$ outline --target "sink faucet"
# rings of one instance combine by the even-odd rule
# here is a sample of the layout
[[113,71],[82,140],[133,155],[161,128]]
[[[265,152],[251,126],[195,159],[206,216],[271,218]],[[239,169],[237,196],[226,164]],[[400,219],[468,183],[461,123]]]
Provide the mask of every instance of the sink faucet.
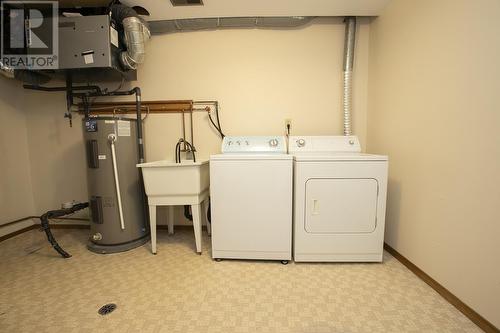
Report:
[[182,138],[180,138],[176,145],[175,149],[176,159],[176,163],[181,163],[181,144],[184,143],[187,148],[186,150],[187,154],[187,159],[192,159],[194,163],[196,160],[195,152],[196,150],[194,146],[190,143]]

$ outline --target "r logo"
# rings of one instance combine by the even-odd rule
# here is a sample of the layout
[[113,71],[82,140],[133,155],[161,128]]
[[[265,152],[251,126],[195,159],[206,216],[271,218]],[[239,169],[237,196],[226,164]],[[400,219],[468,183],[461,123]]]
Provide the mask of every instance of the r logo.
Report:
[[2,31],[1,46],[1,60],[4,64],[14,68],[45,69],[57,69],[58,37],[58,1],[1,1],[1,27]]

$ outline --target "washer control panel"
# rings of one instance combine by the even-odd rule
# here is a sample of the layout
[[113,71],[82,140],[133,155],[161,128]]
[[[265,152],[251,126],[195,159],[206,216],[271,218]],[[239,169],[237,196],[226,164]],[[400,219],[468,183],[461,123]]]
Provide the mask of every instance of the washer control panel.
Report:
[[222,143],[222,153],[279,153],[286,154],[286,144],[285,137],[279,136],[226,136]]
[[318,153],[329,152],[350,152],[357,153],[361,152],[361,148],[359,140],[356,136],[289,136],[289,153],[304,152]]

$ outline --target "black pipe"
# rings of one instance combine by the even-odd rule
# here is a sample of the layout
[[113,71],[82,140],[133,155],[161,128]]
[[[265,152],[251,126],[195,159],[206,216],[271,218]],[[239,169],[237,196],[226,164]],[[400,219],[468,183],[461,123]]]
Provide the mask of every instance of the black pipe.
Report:
[[72,76],[70,72],[67,72],[66,77],[66,95],[67,109],[68,113],[69,113],[73,104],[73,95],[71,94],[71,90],[73,85],[72,80]]
[[139,163],[143,163],[145,161],[144,156],[143,131],[142,133],[142,121],[141,100],[141,90],[138,86],[133,89],[135,91],[136,101],[136,106],[137,128],[137,137],[138,145]]
[[100,87],[98,86],[93,85],[83,86],[70,86],[70,88],[66,87],[48,87],[37,85],[33,85],[25,84],[24,83],[23,88],[33,90],[43,91],[50,92],[54,92],[61,91],[70,92],[71,97],[74,97],[76,95],[83,95],[81,94],[74,94],[73,91],[78,90],[93,90],[98,94],[93,96],[104,96],[102,91]]
[[66,209],[57,210],[49,211],[40,217],[41,223],[41,228],[45,231],[48,240],[54,249],[64,258],[69,258],[72,256],[62,249],[57,242],[51,232],[49,223],[49,219],[56,218],[71,214],[75,212],[83,209],[89,206],[88,202],[84,203],[79,203],[70,208]]

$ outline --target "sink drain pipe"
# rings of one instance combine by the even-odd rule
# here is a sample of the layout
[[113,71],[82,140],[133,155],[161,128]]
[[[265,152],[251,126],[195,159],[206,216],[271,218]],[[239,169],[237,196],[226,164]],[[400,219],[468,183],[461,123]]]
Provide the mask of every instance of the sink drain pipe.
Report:
[[343,58],[343,99],[344,135],[348,136],[352,135],[352,123],[351,119],[352,107],[352,79],[354,60],[355,41],[356,29],[356,17],[346,17],[344,21],[345,25],[344,55]]

